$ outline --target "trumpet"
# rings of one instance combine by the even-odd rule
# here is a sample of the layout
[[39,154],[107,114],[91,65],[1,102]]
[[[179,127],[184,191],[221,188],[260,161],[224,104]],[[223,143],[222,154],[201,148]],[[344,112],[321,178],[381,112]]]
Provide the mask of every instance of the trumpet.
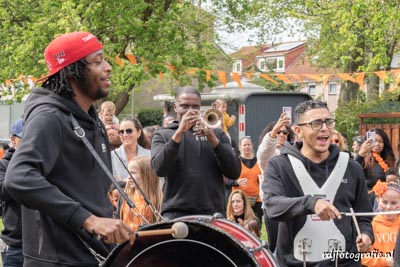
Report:
[[199,118],[196,122],[196,123],[193,127],[193,131],[197,133],[206,134],[208,133],[208,129],[213,129],[221,127],[222,123],[223,116],[221,112],[218,110],[214,108],[210,108],[205,111]]

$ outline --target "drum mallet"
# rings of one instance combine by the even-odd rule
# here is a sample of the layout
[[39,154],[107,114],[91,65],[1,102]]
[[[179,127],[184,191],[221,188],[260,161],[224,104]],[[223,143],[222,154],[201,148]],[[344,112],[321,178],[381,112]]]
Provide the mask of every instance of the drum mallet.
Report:
[[144,230],[136,232],[136,236],[139,237],[151,236],[160,235],[167,235],[171,234],[174,238],[178,239],[182,239],[188,236],[188,228],[186,224],[182,222],[177,222],[173,224],[171,228],[167,229],[146,230]]

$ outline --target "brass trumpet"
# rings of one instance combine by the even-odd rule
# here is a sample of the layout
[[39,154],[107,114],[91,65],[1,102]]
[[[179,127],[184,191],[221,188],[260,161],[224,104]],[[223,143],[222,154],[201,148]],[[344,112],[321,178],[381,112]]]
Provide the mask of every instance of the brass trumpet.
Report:
[[193,127],[193,131],[197,133],[206,134],[208,133],[208,129],[213,129],[221,127],[222,123],[223,116],[221,112],[218,110],[214,108],[210,108],[205,111],[199,118],[196,122],[196,123]]

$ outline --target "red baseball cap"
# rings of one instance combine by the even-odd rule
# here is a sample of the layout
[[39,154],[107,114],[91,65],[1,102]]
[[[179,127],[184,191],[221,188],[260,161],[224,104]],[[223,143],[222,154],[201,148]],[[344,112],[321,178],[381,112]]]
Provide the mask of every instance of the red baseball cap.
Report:
[[49,72],[47,75],[39,79],[38,81],[42,81],[55,74],[65,67],[81,59],[98,50],[103,49],[103,46],[96,36],[88,32],[71,32],[73,33],[62,34],[57,37],[47,46],[45,50],[44,55]]

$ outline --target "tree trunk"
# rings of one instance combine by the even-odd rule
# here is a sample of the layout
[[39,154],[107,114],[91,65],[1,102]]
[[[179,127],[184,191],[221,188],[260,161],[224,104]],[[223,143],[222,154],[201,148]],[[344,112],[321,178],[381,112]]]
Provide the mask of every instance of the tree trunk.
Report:
[[342,83],[340,93],[338,102],[338,106],[340,106],[349,102],[350,101],[356,100],[357,98],[359,87],[359,85],[350,81],[346,81]]
[[367,91],[366,96],[367,100],[371,100],[375,99],[379,97],[379,79],[377,75],[373,74],[367,76],[367,85],[366,87]]

